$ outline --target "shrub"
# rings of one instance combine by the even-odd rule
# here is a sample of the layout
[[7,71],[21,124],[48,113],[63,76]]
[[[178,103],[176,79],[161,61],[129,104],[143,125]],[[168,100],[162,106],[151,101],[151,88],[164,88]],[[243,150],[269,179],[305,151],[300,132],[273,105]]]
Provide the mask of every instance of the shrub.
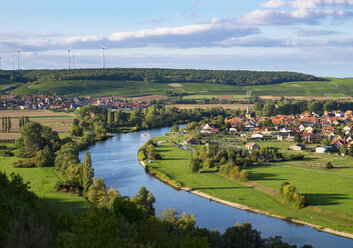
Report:
[[7,157],[14,156],[14,154],[12,152],[3,150],[0,150],[0,156]]
[[14,162],[13,163],[12,165],[16,168],[29,168],[34,167],[34,165],[31,160],[32,159],[21,159],[23,160],[18,160]]
[[49,148],[47,145],[43,150],[41,150],[36,153],[35,157],[32,158],[32,162],[38,167],[41,167],[48,166],[46,167],[53,166],[55,157],[53,153]]
[[245,182],[248,181],[250,173],[249,172],[249,171],[242,170],[240,173],[239,178],[241,182]]
[[281,198],[288,202],[289,203],[293,206],[299,209],[309,205],[309,203],[307,197],[304,196],[299,193],[295,187],[291,185],[287,182],[283,182],[280,187],[280,191],[279,191]]
[[139,150],[138,153],[138,160],[140,161],[144,161],[146,158],[144,151],[145,150]]
[[334,167],[330,161],[326,163],[325,168],[326,169],[330,169],[334,168]]

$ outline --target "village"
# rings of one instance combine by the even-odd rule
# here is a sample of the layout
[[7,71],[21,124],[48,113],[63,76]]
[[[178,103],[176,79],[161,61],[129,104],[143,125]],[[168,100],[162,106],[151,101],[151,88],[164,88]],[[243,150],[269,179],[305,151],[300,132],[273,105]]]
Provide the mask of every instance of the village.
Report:
[[[353,139],[352,135],[353,129],[353,115],[352,111],[337,111],[329,112],[327,111],[321,116],[315,113],[306,113],[299,116],[281,115],[270,117],[253,117],[249,115],[241,117],[225,118],[224,123],[226,131],[234,136],[240,137],[244,142],[248,142],[244,147],[251,151],[260,149],[261,148],[257,141],[271,140],[280,142],[281,141],[293,142],[295,144],[290,146],[290,150],[297,151],[301,151],[306,149],[306,144],[316,144],[315,153],[329,153],[337,151],[343,156],[348,154],[349,150],[353,143]],[[214,126],[214,120],[213,122],[204,124],[200,126],[200,133],[205,134],[216,134],[220,133],[220,129]],[[197,143],[194,139],[190,139],[188,146],[190,142]]]
[[16,95],[3,95],[0,99],[0,110],[30,110],[47,109],[57,111],[73,111],[78,108],[83,107],[89,105],[95,105],[103,108],[110,109],[117,109],[119,108],[124,111],[128,111],[139,108],[143,109],[149,107],[148,100],[140,99],[134,99],[128,100],[124,98],[118,97],[100,97],[96,98],[86,97],[72,97],[54,96],[36,95],[32,96]]

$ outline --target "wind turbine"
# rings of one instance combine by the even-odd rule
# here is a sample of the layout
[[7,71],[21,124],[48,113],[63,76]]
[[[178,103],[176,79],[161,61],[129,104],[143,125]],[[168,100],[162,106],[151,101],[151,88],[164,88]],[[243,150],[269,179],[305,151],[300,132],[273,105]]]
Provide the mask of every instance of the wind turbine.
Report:
[[75,69],[75,57],[76,57],[74,53],[72,56],[73,63],[72,61],[72,69]]
[[21,52],[19,48],[17,51],[17,69],[19,72],[20,68],[20,52]]
[[70,54],[71,50],[69,49],[67,50],[68,54],[68,68],[70,71],[71,65],[70,66],[71,59],[71,55]]
[[104,46],[102,46],[102,69],[106,68],[105,67],[105,51],[106,47]]
[[1,61],[2,57],[0,55],[0,70],[2,70],[2,66]]

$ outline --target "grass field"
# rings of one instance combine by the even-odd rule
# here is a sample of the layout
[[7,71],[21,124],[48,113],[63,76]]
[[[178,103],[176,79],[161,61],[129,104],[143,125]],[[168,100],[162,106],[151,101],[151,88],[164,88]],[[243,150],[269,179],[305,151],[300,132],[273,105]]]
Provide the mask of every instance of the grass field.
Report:
[[262,96],[270,95],[275,96],[309,96],[334,97],[332,98],[342,97],[353,96],[353,78],[344,79],[332,78],[326,78],[331,81],[302,82],[292,82],[275,85],[266,85],[252,86],[244,87],[244,89],[251,90],[253,95]]
[[[39,168],[14,168],[11,164],[15,161],[19,159],[15,157],[0,157],[0,170],[4,172],[9,176],[11,173],[15,173],[21,175],[25,182],[30,182],[30,190],[40,197],[47,199],[50,202],[56,205],[60,208],[64,210],[68,210],[70,209],[74,212],[81,212],[88,208],[89,204],[84,198],[73,194],[55,192],[52,190],[57,181],[62,179],[61,175],[56,172],[55,168],[51,167]],[[0,143],[2,145],[5,143]]]
[[21,83],[16,82],[12,80],[6,79],[0,79],[0,91],[5,90],[12,88],[14,88],[21,85]]
[[[331,98],[348,97],[353,97],[353,78],[340,79],[338,78],[326,78],[331,81],[294,82],[270,85],[244,86],[244,87],[228,85],[204,83],[178,83],[176,88],[174,84],[160,83],[152,83],[137,81],[115,81],[93,80],[58,80],[46,81],[33,84],[22,84],[11,92],[19,94],[37,94],[52,95],[55,93],[59,95],[103,96],[114,96],[131,97],[151,95],[163,95],[167,91],[172,91],[179,94],[186,93],[190,94],[183,99],[201,99],[226,96],[236,99],[245,97],[247,91],[251,90],[253,95],[262,96],[272,96],[305,97],[309,98],[314,97],[327,97]],[[4,82],[0,87],[8,87],[11,82]]]
[[[229,180],[219,175],[211,170],[207,170],[203,173],[191,173],[187,163],[192,151],[181,150],[171,143],[172,137],[158,137],[157,139],[163,141],[158,148],[158,150],[164,159],[149,164],[155,169],[160,170],[166,174],[172,179],[180,182],[183,186],[195,189],[209,195],[229,201],[246,205],[269,213],[303,221],[317,225],[327,227],[336,230],[353,233],[353,191],[351,190],[353,185],[353,178],[349,177],[353,171],[353,166],[341,169],[325,170],[305,167],[294,162],[277,163],[273,165],[260,166],[248,169],[251,173],[250,182],[245,184]],[[269,193],[270,192],[278,192],[279,186],[283,181],[288,181],[297,187],[298,191],[308,196],[312,206],[299,210],[295,209],[280,200],[277,194]],[[330,160],[334,161],[335,155],[328,155]],[[350,158],[345,163],[351,163],[352,159]],[[286,144],[283,149],[288,145]]]

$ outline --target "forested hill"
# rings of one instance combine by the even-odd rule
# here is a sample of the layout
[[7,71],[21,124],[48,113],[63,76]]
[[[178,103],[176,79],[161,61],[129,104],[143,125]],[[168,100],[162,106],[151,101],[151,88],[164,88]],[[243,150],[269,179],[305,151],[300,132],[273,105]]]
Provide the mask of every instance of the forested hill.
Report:
[[54,80],[116,80],[139,81],[163,83],[177,83],[184,82],[207,83],[224,84],[240,86],[253,85],[273,84],[286,82],[303,81],[316,81],[325,80],[314,76],[306,74],[291,72],[267,72],[232,70],[200,70],[178,69],[154,69],[132,68],[130,69],[116,68],[114,69],[86,69],[64,70],[34,70],[12,71],[0,71],[0,80],[5,79],[24,83],[37,81]]

